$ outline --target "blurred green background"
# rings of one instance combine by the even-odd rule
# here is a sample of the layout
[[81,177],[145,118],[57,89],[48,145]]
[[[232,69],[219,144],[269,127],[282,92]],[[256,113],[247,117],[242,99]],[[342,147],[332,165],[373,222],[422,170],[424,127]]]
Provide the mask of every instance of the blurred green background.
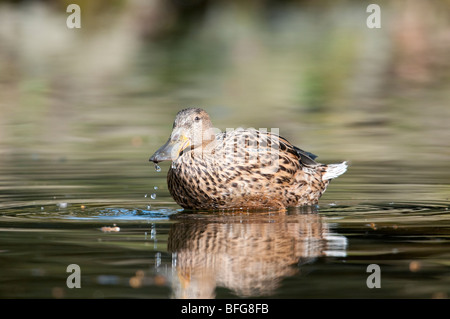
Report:
[[[179,0],[49,1],[0,1],[0,165],[3,185],[12,185],[21,175],[25,182],[35,181],[33,170],[40,166],[39,173],[52,174],[59,162],[65,162],[59,173],[68,173],[72,164],[79,180],[104,168],[103,175],[152,176],[153,168],[146,162],[150,154],[167,139],[175,113],[182,108],[192,106],[204,107],[211,115],[214,125],[220,129],[241,127],[279,128],[281,135],[300,147],[319,155],[319,160],[325,163],[349,160],[352,166],[347,175],[347,182],[363,184],[395,183],[414,184],[449,184],[450,51],[450,1],[377,1],[381,8],[381,29],[371,29],[366,26],[368,1],[287,1]],[[72,2],[81,6],[81,29],[68,29],[66,8]],[[437,189],[439,199],[449,189]]]

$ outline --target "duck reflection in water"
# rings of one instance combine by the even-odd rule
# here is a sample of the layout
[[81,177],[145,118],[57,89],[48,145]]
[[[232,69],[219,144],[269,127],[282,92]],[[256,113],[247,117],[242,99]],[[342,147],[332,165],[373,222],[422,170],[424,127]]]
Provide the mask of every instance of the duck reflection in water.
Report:
[[174,218],[179,222],[172,225],[169,235],[168,250],[172,252],[173,294],[173,298],[214,298],[216,287],[221,286],[229,289],[238,296],[243,297],[270,296],[275,292],[283,278],[296,274],[303,264],[312,262],[319,256],[345,256],[347,242],[346,237],[331,233],[328,225],[312,206],[292,209],[284,213],[231,214],[227,213],[219,215],[178,213]]

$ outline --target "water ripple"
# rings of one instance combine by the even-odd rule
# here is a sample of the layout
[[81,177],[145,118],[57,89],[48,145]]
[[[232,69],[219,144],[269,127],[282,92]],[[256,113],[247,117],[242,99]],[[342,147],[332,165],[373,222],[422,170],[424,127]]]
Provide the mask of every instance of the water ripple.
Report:
[[146,209],[139,209],[117,208],[102,208],[104,209],[96,210],[93,212],[83,213],[75,215],[64,216],[62,217],[67,219],[84,220],[149,220],[154,221],[157,220],[168,220],[171,215],[176,213],[179,211],[173,209],[163,208],[150,210]]

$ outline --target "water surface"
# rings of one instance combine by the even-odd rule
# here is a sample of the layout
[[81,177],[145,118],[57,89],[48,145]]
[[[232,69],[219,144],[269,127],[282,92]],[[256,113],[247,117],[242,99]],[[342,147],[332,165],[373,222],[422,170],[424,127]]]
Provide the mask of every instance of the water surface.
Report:
[[[85,188],[77,178],[80,167],[73,168],[74,174],[67,175],[62,188],[58,177],[52,182],[48,172],[34,173],[32,178],[47,180],[45,187],[27,186],[16,187],[1,208],[0,231],[2,274],[0,293],[3,298],[231,298],[252,297],[296,298],[441,298],[449,295],[450,225],[449,202],[445,200],[420,200],[419,196],[426,198],[444,185],[423,185],[417,193],[414,186],[407,192],[397,184],[385,184],[382,192],[373,192],[377,185],[356,185],[350,170],[348,180],[334,181],[318,206],[290,209],[286,212],[265,211],[201,212],[185,212],[170,199],[165,182],[166,164],[158,174],[151,164],[143,162],[148,176],[136,177],[108,177],[108,183],[100,183],[99,176],[92,176],[93,180],[84,180]],[[68,264],[78,264],[81,269],[81,289],[69,289],[66,285]],[[381,266],[381,288],[368,289],[366,283],[370,263]],[[392,202],[380,201],[380,195],[392,193]],[[401,196],[408,197],[415,190],[418,200],[400,200]],[[71,166],[69,161],[58,165]]]

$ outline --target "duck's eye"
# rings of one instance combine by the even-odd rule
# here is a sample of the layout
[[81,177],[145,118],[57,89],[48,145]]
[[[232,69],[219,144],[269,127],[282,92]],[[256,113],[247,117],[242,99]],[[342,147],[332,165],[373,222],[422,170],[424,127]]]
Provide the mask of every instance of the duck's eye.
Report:
[[196,116],[194,120],[196,121],[200,121],[200,117],[198,116]]

